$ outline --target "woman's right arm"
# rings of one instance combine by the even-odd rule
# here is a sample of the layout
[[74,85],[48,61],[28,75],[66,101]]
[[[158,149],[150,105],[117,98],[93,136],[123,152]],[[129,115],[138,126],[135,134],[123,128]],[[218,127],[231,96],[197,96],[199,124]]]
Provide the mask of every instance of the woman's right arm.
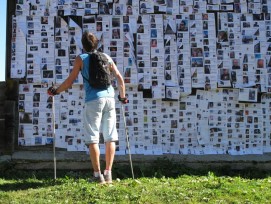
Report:
[[114,62],[112,62],[111,65],[111,69],[110,69],[113,74],[117,79],[118,85],[118,89],[120,93],[120,97],[123,98],[125,98],[125,84],[122,76]]

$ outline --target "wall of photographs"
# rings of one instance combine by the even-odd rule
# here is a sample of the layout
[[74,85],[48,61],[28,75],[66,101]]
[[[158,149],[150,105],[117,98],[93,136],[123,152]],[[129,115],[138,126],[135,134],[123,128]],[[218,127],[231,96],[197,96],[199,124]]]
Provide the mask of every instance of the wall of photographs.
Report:
[[[165,154],[260,154],[271,151],[270,131],[271,95],[271,0],[193,0],[188,1],[170,0],[141,1],[135,0],[17,0],[16,13],[13,17],[12,40],[11,78],[23,79],[19,91],[19,145],[28,146],[53,144],[52,98],[46,94],[49,85],[62,83],[71,71],[75,57],[82,52],[81,37],[83,31],[88,30],[96,34],[100,42],[99,49],[110,55],[123,75],[127,88],[127,93],[130,103],[125,106],[125,119],[122,117],[121,106],[117,101],[116,105],[119,140],[117,147],[117,154],[127,154],[124,120],[126,121],[132,154],[160,155]],[[84,106],[84,93],[81,74],[79,75],[72,88],[55,97],[56,146],[71,151],[87,151],[84,141],[84,129],[82,121],[82,113]],[[101,144],[101,153],[105,147]],[[117,85],[115,80],[112,85]]]

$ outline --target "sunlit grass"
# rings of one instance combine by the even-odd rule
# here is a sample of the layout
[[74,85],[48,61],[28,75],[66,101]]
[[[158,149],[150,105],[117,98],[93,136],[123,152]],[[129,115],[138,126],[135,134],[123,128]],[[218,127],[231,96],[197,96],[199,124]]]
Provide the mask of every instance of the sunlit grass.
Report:
[[271,203],[271,177],[261,178],[246,178],[239,176],[219,176],[212,172],[208,172],[204,175],[193,175],[183,174],[176,177],[138,177],[134,180],[130,178],[115,179],[113,185],[102,185],[90,183],[88,181],[89,174],[83,174],[75,172],[72,173],[68,172],[55,180],[49,177],[50,174],[44,174],[44,178],[42,178],[42,173],[33,172],[21,174],[19,179],[17,175],[0,178],[0,203],[14,203],[12,204],[21,203],[72,203],[129,203],[226,203]]

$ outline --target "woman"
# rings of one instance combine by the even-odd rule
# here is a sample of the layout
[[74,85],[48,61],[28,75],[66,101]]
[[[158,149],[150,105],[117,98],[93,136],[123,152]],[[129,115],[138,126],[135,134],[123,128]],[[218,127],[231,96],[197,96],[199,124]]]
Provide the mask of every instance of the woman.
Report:
[[[81,39],[83,47],[86,52],[76,57],[72,71],[68,77],[58,88],[52,87],[48,89],[48,95],[55,95],[67,90],[78,76],[79,72],[82,74],[85,93],[84,125],[86,133],[85,138],[85,143],[89,148],[91,161],[93,170],[94,170],[92,182],[97,182],[101,184],[112,182],[112,176],[111,171],[115,153],[115,143],[118,139],[118,135],[116,127],[116,122],[115,101],[114,96],[115,94],[114,89],[111,85],[105,88],[95,88],[90,85],[87,79],[89,78],[89,68],[96,68],[94,67],[90,67],[89,58],[91,57],[90,52],[95,52],[98,46],[98,38],[92,33],[85,31]],[[125,96],[125,85],[122,77],[111,57],[104,53],[103,53],[107,58],[110,64],[110,70],[117,79],[118,83],[118,87],[120,94],[118,98],[124,104],[129,102]],[[100,168],[100,157],[99,142],[100,130],[101,128],[105,143],[106,167],[103,175]]]

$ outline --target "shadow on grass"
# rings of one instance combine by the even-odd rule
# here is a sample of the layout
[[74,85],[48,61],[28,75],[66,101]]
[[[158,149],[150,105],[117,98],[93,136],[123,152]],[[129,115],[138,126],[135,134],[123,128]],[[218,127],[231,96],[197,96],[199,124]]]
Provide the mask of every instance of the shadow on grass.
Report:
[[[0,178],[9,180],[18,179],[23,179],[25,180],[30,179],[45,180],[55,182],[58,180],[54,180],[54,171],[52,170],[15,170],[12,168],[7,168],[3,170],[0,169]],[[56,173],[56,178],[59,179],[74,178],[72,179],[85,178],[89,178],[90,176],[90,171],[88,170],[77,171],[65,170],[57,170]]]
[[[154,177],[158,178],[165,177],[176,178],[183,175],[196,176],[205,176],[212,172],[219,177],[221,176],[238,177],[249,179],[261,179],[266,178],[271,176],[270,171],[252,167],[248,168],[236,169],[236,167],[232,165],[224,165],[219,167],[208,165],[210,166],[200,164],[197,166],[204,166],[200,168],[193,168],[189,167],[184,164],[177,163],[168,159],[158,159],[151,163],[142,164],[138,165],[134,165],[133,169],[136,178],[143,177]],[[115,167],[116,177],[123,178],[132,177],[130,166],[126,165],[127,166],[119,166]]]
[[22,180],[20,181],[15,181],[12,183],[10,183],[0,184],[0,191],[6,192],[11,191],[25,190],[32,189],[37,189],[43,187],[53,186],[60,185],[63,183],[59,181],[56,181],[47,182],[40,181]]
[[89,178],[89,171],[75,171],[61,170],[57,170],[56,180],[55,178],[54,180],[54,171],[52,170],[15,170],[12,168],[7,168],[3,169],[0,169],[0,179],[3,179],[7,181],[6,183],[2,184],[0,184],[0,191],[15,191],[20,190],[35,189],[55,186],[60,185],[61,185],[69,180],[69,179],[74,180],[81,179],[85,179]]

